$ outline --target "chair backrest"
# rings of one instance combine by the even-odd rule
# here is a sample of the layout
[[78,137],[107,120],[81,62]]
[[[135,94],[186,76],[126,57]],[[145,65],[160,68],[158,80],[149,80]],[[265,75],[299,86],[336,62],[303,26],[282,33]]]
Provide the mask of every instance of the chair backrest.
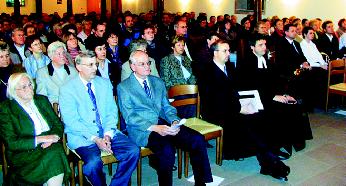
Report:
[[172,103],[171,101],[171,105],[175,107],[189,105],[196,105],[197,108],[196,115],[198,118],[200,115],[200,99],[197,85],[178,85],[171,87],[168,91],[168,97],[171,98],[172,98],[185,95],[197,95],[194,97],[185,98],[174,100]]
[[345,59],[341,59],[337,60],[332,60],[329,62],[328,73],[328,86],[329,88],[331,77],[332,76],[337,76],[335,75],[343,76],[343,81],[345,84],[346,80],[346,68]]

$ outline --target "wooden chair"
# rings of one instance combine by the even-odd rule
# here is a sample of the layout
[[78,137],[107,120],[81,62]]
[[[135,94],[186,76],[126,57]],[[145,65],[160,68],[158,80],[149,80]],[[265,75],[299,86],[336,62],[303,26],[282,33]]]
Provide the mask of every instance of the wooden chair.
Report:
[[[78,154],[73,150],[69,150],[66,143],[67,143],[66,136],[65,134],[63,140],[64,144],[64,148],[68,157],[69,161],[73,164],[69,166],[75,167],[74,166],[73,162],[77,162],[78,180],[80,186],[84,186],[84,177],[82,168],[83,166],[83,162]],[[140,154],[141,156],[137,164],[137,186],[141,186],[142,180],[142,158],[146,157],[154,153],[148,148],[146,148],[142,147],[141,150]],[[115,156],[112,155],[102,151],[101,155],[101,159],[104,165],[108,165],[108,172],[111,177],[112,174],[112,165],[113,163],[117,163],[118,161]],[[57,103],[53,103],[53,109],[60,118],[59,107]],[[74,174],[72,175],[73,181],[75,177]],[[73,182],[74,184],[71,183],[72,186],[75,186],[75,182]],[[131,185],[131,182],[128,184]],[[71,168],[74,171],[75,170]],[[119,123],[118,126],[119,128]]]
[[[343,96],[346,96],[346,65],[345,61],[346,59],[342,59],[340,60],[333,60],[329,62],[328,73],[328,83],[326,101],[325,110],[327,113],[328,109],[329,95],[331,94],[335,94]],[[331,84],[331,80],[332,78],[338,76],[342,77],[343,81],[340,83],[335,84]]]
[[[201,119],[200,114],[200,99],[198,91],[198,85],[178,85],[170,88],[168,92],[168,97],[173,98],[177,96],[188,95],[196,95],[196,97],[174,100],[171,104],[175,107],[189,105],[196,105],[197,107],[196,113],[196,117],[187,119],[185,126],[186,126],[199,132],[204,136],[206,141],[213,139],[216,139],[216,164],[222,166],[222,159],[223,137],[223,128],[219,126],[205,121]],[[188,154],[186,151],[184,154],[184,165],[185,169],[184,173],[185,177],[188,177]],[[181,178],[181,164],[178,160],[178,177]],[[182,157],[180,154],[182,153],[181,149],[178,149],[178,157]]]

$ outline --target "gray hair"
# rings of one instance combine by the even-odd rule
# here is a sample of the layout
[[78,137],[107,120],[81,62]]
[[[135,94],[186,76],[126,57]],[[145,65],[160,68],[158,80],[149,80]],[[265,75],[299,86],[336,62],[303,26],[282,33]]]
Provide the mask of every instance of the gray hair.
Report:
[[142,39],[136,39],[138,40],[134,40],[130,43],[129,48],[129,52],[131,53],[137,50],[141,47],[142,47],[142,46],[146,48],[147,47],[147,43],[146,40]]
[[14,29],[13,28],[11,35],[12,36],[13,36],[15,32],[19,31],[24,32],[23,28],[18,27]]
[[57,49],[62,48],[63,48],[66,53],[66,48],[65,44],[59,41],[56,41],[52,43],[48,46],[47,52],[50,59],[51,57],[51,60],[54,56]]
[[139,50],[135,50],[137,51],[134,51],[130,54],[129,61],[130,64],[133,64],[137,62],[136,55],[143,54],[147,56],[149,58],[148,54],[146,52]]
[[18,84],[23,77],[27,77],[31,83],[32,85],[33,90],[34,88],[34,82],[32,78],[26,73],[14,73],[9,77],[8,82],[6,95],[10,100],[15,99],[17,98],[16,89]]
[[82,63],[82,59],[85,58],[92,58],[96,56],[95,52],[90,50],[85,50],[87,51],[83,51],[78,54],[75,59],[75,63],[77,64],[81,64]]

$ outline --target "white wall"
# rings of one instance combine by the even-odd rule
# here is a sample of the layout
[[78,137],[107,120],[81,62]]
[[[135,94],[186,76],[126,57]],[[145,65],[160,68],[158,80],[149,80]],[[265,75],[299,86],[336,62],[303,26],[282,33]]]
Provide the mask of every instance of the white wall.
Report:
[[126,10],[130,10],[133,13],[138,14],[142,12],[147,12],[151,10],[153,10],[153,0],[122,0],[122,9],[124,13]]
[[[336,25],[339,19],[346,16],[346,0],[266,0],[266,9],[265,13],[262,17],[270,17],[277,14],[280,18],[287,17],[294,15],[301,18],[306,18],[310,19],[320,17],[322,20],[329,19],[333,20]],[[234,14],[235,0],[165,0],[165,10],[172,13],[181,12],[188,12],[195,11],[198,16],[198,12],[207,12],[208,17],[212,15]],[[240,19],[246,15],[242,14],[238,14],[238,20],[240,23]]]

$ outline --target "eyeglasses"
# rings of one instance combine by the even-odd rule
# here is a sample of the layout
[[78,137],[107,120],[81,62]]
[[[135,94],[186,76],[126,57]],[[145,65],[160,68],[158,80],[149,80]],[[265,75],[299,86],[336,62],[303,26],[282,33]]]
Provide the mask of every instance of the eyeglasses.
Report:
[[187,30],[188,26],[178,26],[181,28],[185,29],[186,28]]
[[32,89],[33,87],[32,83],[27,84],[29,85],[24,85],[18,88],[15,89],[17,90],[21,90]]
[[79,65],[84,65],[89,68],[92,68],[94,66],[98,67],[99,65],[99,63],[91,63],[87,64],[81,64]]
[[136,65],[140,67],[144,67],[145,65],[150,66],[151,64],[150,60],[149,62],[145,63],[146,62],[137,62]]
[[216,50],[214,51],[218,51],[226,53],[231,51],[229,50],[225,49],[223,50]]

